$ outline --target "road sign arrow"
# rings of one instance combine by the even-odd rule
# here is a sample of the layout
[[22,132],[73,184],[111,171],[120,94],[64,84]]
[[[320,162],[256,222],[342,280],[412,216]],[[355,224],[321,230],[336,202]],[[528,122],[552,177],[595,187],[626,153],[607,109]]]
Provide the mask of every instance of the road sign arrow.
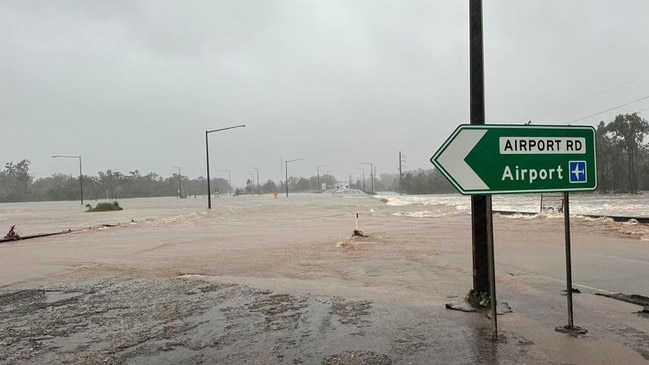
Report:
[[465,159],[486,133],[488,130],[461,129],[449,138],[445,144],[431,160],[435,166],[447,176],[452,176],[452,182],[459,191],[478,190],[484,190],[489,188],[485,183],[466,162]]

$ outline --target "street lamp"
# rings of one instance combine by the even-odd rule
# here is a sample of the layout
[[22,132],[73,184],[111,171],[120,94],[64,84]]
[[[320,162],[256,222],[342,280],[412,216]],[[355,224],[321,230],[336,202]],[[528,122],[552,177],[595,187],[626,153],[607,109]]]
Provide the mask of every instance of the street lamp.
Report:
[[359,162],[360,164],[369,165],[371,168],[371,194],[374,194],[374,171],[373,164],[371,163],[363,162]]
[[260,195],[260,191],[259,178],[259,170],[255,167],[252,168],[256,171],[257,185],[258,195]]
[[179,182],[178,197],[179,199],[182,198],[182,178],[181,171],[180,167],[174,166],[170,166],[173,168],[177,168],[178,170],[178,178]]
[[365,190],[365,181],[364,168],[360,168],[356,167],[355,169],[363,171],[362,172],[362,181],[361,179],[362,183],[362,189]]
[[79,160],[79,171],[80,191],[80,197],[81,205],[83,205],[83,190],[82,169],[82,163],[81,156],[79,155],[55,155],[51,157],[54,158],[78,158]]
[[106,171],[109,173],[110,181],[110,192],[111,200],[116,200],[115,196],[114,179],[116,169],[110,169]]
[[320,167],[323,167],[328,165],[329,164],[325,164],[317,166],[317,177],[318,191],[321,191],[320,176],[319,171]]
[[285,182],[286,188],[286,197],[288,197],[289,196],[288,191],[288,170],[287,172],[288,163],[297,161],[302,160],[304,159],[302,158],[297,159],[289,160],[285,161],[285,168],[286,178]]
[[206,130],[205,133],[206,158],[207,174],[207,181],[208,209],[211,209],[211,199],[210,182],[209,159],[208,134],[215,132],[217,132],[237,128],[243,127],[247,126],[243,124],[239,125],[223,128],[211,130]]
[[228,174],[229,191],[229,196],[231,196],[231,179],[230,170],[217,170],[215,171],[223,172],[227,172]]

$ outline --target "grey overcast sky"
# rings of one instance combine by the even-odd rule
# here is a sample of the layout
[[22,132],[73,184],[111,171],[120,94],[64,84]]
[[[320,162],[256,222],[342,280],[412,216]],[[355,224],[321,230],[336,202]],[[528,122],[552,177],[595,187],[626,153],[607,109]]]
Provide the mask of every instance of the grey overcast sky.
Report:
[[[233,1],[109,0],[1,0],[0,5],[0,120],[1,126],[0,163],[30,159],[32,174],[41,178],[55,173],[78,174],[77,161],[51,158],[55,154],[82,155],[85,175],[107,170],[153,172],[167,178],[180,166],[183,176],[206,176],[204,131],[244,123],[247,127],[209,135],[212,177],[221,176],[216,169],[231,169],[233,184],[241,187],[257,167],[262,181],[280,179],[282,160],[304,158],[289,165],[289,176],[306,176],[330,172],[343,181],[361,174],[362,162],[374,163],[379,174],[397,172],[399,150],[403,152],[406,170],[433,167],[428,160],[459,123],[469,123],[468,52],[468,0],[405,1],[369,0],[243,0]],[[600,120],[609,121],[617,114],[648,110],[649,98],[591,117],[587,116],[649,96],[649,0],[484,0],[486,109],[487,123],[515,123],[596,125]]]

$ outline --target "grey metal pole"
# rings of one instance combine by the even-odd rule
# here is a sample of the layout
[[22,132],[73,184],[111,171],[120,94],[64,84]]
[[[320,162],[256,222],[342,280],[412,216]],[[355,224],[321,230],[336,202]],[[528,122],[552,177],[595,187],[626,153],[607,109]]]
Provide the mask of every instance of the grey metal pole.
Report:
[[236,128],[245,127],[247,125],[243,124],[239,125],[223,128],[211,130],[206,130],[205,132],[206,146],[206,154],[207,176],[207,190],[208,196],[208,209],[211,209],[211,194],[210,187],[209,164],[209,157],[208,138],[208,134],[215,132],[217,132]]
[[83,196],[83,184],[82,165],[82,161],[81,156],[78,156],[79,160],[79,167],[80,173],[79,171],[80,189],[80,195],[81,205],[85,204],[84,203]]
[[179,189],[178,187],[178,199],[182,198],[182,178],[181,171],[180,167],[176,166],[171,166],[174,168],[178,169]]
[[229,170],[217,170],[215,171],[226,172],[228,173],[228,178],[229,190],[228,188],[229,194],[227,195],[231,196],[231,171]]
[[571,263],[571,243],[570,220],[569,197],[569,193],[564,191],[564,201],[563,206],[565,231],[565,244],[566,266],[567,295],[568,315],[568,328],[574,328],[573,311],[572,284]]
[[[487,214],[487,246],[489,266],[489,279],[490,283],[489,288],[489,294],[491,307],[492,325],[492,338],[497,340],[498,336],[497,313],[497,306],[495,278],[495,259],[493,233],[493,219],[492,214]],[[492,199],[491,195],[486,195],[486,206],[488,211],[491,212],[492,208]]]
[[288,191],[288,174],[287,169],[288,165],[288,161],[285,161],[285,183],[286,197],[288,197],[289,196]]
[[260,195],[260,191],[259,176],[259,170],[257,168],[253,167],[253,168],[256,172],[257,187],[257,191],[258,195]]
[[[364,168],[355,167],[354,169],[361,170],[361,176],[359,177],[359,181],[361,184],[358,188],[363,190],[364,192],[365,188],[365,181]],[[351,172],[350,175],[350,188],[352,185],[351,176]]]
[[82,206],[83,204],[83,185],[82,164],[82,159],[80,155],[55,155],[51,157],[54,158],[75,158],[79,159],[79,172],[80,192],[80,200]]
[[369,165],[371,169],[371,173],[370,176],[372,181],[371,182],[371,194],[374,194],[374,168],[372,163],[363,162],[359,162],[360,164]]
[[288,173],[287,171],[288,163],[291,162],[302,160],[304,159],[302,158],[297,159],[289,160],[285,161],[285,169],[286,177],[285,175],[286,182],[285,180],[286,190],[286,195],[288,198]]
[[399,193],[401,196],[402,192],[402,160],[401,151],[399,151]]
[[322,191],[321,187],[320,178],[319,170],[321,166],[322,167],[326,166],[329,164],[325,164],[321,165],[318,165],[317,168],[317,177],[318,191],[320,192]]
[[587,330],[577,326],[574,326],[573,313],[573,300],[572,296],[573,292],[572,288],[571,259],[571,244],[570,221],[569,196],[569,192],[564,192],[563,197],[563,209],[565,230],[565,244],[566,266],[567,297],[568,317],[568,325],[561,327],[556,327],[555,331],[573,334],[583,334],[587,333]]
[[206,154],[206,158],[207,180],[207,185],[208,205],[208,209],[211,209],[211,196],[210,175],[210,170],[209,157],[208,136],[209,132],[205,130],[205,138]]

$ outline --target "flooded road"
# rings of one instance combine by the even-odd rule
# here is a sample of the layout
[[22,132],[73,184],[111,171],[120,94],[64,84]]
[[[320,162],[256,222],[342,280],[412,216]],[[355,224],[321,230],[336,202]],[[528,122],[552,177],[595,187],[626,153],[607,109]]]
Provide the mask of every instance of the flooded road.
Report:
[[[22,235],[71,229],[70,234],[0,244],[0,363],[116,363],[405,364],[486,364],[647,363],[649,359],[649,320],[637,314],[642,307],[594,294],[617,292],[649,295],[649,243],[646,225],[573,217],[573,286],[583,292],[574,296],[575,324],[589,330],[585,336],[575,337],[555,332],[554,327],[567,324],[565,269],[562,216],[558,215],[494,217],[498,300],[508,302],[514,311],[499,318],[500,341],[491,341],[491,323],[484,313],[465,313],[446,310],[443,304],[461,300],[472,286],[469,198],[452,195],[432,197],[335,197],[325,194],[294,194],[289,197],[255,196],[216,198],[212,210],[206,210],[205,199],[136,199],[120,201],[122,212],[87,213],[75,202],[3,204],[0,224],[16,224]],[[494,205],[525,210],[538,204],[533,197],[503,198]],[[590,211],[603,202],[599,196],[574,204]],[[357,212],[360,229],[369,236],[351,238]]]

